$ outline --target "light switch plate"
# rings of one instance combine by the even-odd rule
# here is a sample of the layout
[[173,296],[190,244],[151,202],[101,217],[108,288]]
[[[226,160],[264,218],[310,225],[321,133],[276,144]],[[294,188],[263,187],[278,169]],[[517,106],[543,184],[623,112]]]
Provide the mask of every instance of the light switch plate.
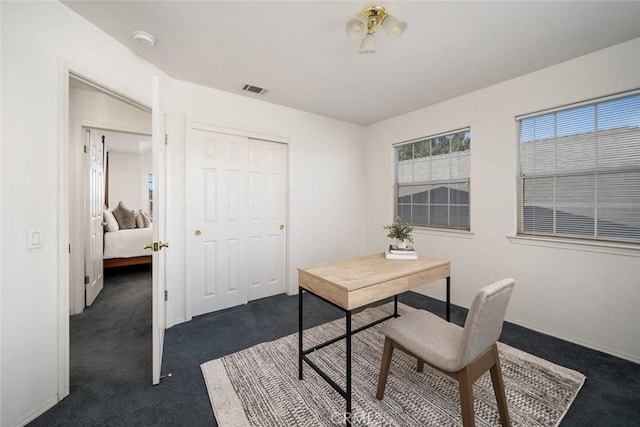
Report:
[[27,229],[27,250],[35,249],[43,247],[43,238],[42,231],[41,227],[33,227]]

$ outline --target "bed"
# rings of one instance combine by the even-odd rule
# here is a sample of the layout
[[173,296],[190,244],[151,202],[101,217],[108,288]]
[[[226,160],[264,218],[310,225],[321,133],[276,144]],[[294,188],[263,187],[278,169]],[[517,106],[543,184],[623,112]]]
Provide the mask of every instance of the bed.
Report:
[[104,255],[103,253],[104,268],[116,267],[151,263],[152,258],[150,249],[144,249],[144,245],[150,244],[153,240],[152,231],[152,227],[142,228],[122,229],[115,231],[105,232],[104,237]]

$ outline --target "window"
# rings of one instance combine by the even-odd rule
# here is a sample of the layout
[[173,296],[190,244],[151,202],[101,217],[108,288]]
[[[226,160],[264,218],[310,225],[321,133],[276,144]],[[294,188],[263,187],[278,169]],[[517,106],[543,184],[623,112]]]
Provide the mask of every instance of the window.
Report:
[[152,219],[153,217],[153,189],[154,185],[153,174],[149,172],[148,176],[147,185],[148,189],[149,209],[149,214]]
[[396,181],[396,214],[403,222],[407,222],[415,226],[423,226],[464,230],[469,230],[470,151],[470,129],[464,129],[450,133],[426,138],[406,143],[395,145]]
[[580,106],[519,119],[520,172],[518,186],[518,230],[519,234],[580,238],[601,241],[616,241],[640,243],[640,94],[595,102]]

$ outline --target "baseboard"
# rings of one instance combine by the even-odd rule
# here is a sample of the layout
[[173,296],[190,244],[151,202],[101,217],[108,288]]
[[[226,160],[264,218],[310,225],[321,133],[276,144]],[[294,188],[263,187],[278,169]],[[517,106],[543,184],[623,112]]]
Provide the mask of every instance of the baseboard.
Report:
[[26,425],[34,420],[57,404],[59,401],[56,397],[43,405],[29,414],[21,420],[15,422],[9,427],[22,427]]
[[[623,359],[640,365],[640,355],[633,355],[622,352],[606,347],[595,344],[591,342],[582,340],[564,335],[560,333],[553,332],[534,326],[516,321],[505,319],[508,322],[522,327],[537,332],[556,338],[578,345],[594,350],[602,352],[618,358]],[[427,295],[414,289],[410,291],[419,295],[439,301],[444,302],[444,300],[430,295]],[[468,310],[468,308],[463,306],[457,306],[459,307]]]
[[179,318],[177,318],[173,319],[173,323],[168,327],[174,326],[179,324],[187,322],[185,321],[187,320],[183,317]]
[[556,338],[597,351],[638,364],[640,364],[640,356],[623,353],[610,348],[601,346],[590,342],[567,336],[554,332],[553,333],[537,327],[533,326],[510,320],[505,320],[508,322],[522,327],[537,332]]

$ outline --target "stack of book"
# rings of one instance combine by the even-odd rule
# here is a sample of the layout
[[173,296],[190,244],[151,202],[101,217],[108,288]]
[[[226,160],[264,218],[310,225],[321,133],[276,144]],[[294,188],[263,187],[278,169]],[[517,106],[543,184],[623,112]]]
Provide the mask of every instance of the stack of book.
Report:
[[417,253],[413,247],[399,248],[394,245],[389,245],[385,252],[386,259],[391,259],[408,260],[417,259],[418,257]]

